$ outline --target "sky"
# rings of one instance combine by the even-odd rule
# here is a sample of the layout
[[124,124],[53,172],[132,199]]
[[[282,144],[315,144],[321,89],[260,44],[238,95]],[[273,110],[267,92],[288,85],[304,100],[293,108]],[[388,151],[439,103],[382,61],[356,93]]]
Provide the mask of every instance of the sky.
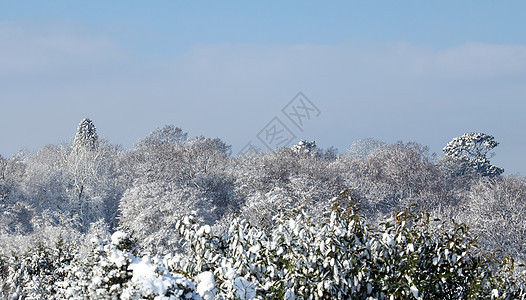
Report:
[[250,145],[263,150],[295,143],[300,140],[314,140],[322,148],[334,146],[343,154],[357,139],[372,138],[387,142],[416,142],[429,147],[431,153],[442,154],[442,148],[453,138],[468,132],[482,132],[493,136],[500,144],[490,162],[505,169],[507,175],[526,176],[526,83],[526,2],[520,1],[246,1],[0,1],[0,154],[7,158],[22,149],[37,151],[46,144],[59,144],[72,139],[81,120],[86,117],[92,119],[99,135],[128,149],[155,129],[170,124],[180,127],[191,136],[219,137],[232,147],[233,155],[243,152]]

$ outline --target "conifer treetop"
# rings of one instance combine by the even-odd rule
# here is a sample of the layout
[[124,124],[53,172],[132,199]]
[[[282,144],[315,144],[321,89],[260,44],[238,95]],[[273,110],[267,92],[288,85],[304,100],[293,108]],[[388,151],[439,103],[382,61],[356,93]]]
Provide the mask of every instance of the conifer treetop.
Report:
[[82,149],[95,150],[98,145],[98,136],[96,132],[96,128],[92,121],[88,118],[84,118],[78,126],[76,135],[73,142],[73,146],[75,150]]

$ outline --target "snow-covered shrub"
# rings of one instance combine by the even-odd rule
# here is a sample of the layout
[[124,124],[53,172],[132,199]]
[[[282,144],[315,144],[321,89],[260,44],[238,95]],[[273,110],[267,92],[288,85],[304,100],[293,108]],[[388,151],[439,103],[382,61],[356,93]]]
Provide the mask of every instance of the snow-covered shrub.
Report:
[[90,298],[111,299],[112,295],[121,295],[124,289],[124,284],[130,280],[131,276],[128,267],[131,262],[131,247],[132,243],[123,232],[118,232],[113,235],[111,242],[101,240],[97,238],[90,239],[92,249],[85,258],[77,255],[72,263],[67,268],[67,274],[65,280],[57,285],[61,286],[58,294],[64,298],[79,298],[83,297]]
[[64,299],[170,299],[193,298],[195,288],[192,282],[180,275],[170,273],[163,265],[162,259],[147,255],[137,256],[134,250],[134,244],[129,235],[119,230],[111,235],[111,240],[102,240],[94,238],[90,241],[93,247],[87,258],[77,257],[66,269],[66,276],[62,282],[57,283],[59,298]]
[[[114,232],[109,239],[92,238],[90,251],[84,254],[74,248],[69,252],[59,250],[39,249],[23,257],[0,259],[0,285],[4,298],[19,299],[270,299],[525,299],[524,284],[515,271],[513,260],[500,261],[478,249],[476,241],[470,237],[465,225],[447,223],[431,219],[428,213],[408,208],[392,216],[377,227],[369,227],[354,205],[351,190],[334,199],[325,219],[312,219],[305,213],[297,211],[282,212],[275,216],[276,227],[264,229],[252,225],[244,217],[234,217],[226,230],[215,233],[209,225],[201,225],[196,218],[184,217],[175,226],[180,235],[174,237],[186,245],[185,252],[159,257],[139,253],[130,235],[121,231]],[[59,245],[58,249],[67,249]]]
[[[352,204],[344,207],[334,204],[328,222],[312,222],[305,213],[298,212],[277,216],[276,221],[279,225],[270,230],[263,230],[248,223],[246,219],[239,217],[233,219],[228,231],[215,236],[208,225],[201,226],[190,218],[185,218],[177,226],[187,243],[189,253],[185,256],[177,256],[170,260],[169,267],[172,271],[184,273],[194,277],[205,272],[213,273],[217,291],[216,296],[225,298],[264,299],[333,299],[338,298],[367,299],[438,299],[497,298],[501,299],[524,298],[524,287],[510,275],[514,265],[510,262],[500,263],[479,253],[474,240],[469,236],[466,226],[457,224],[448,227],[445,223],[434,224],[427,213],[422,212],[415,214],[409,209],[402,211],[376,229],[368,228]],[[350,192],[340,196],[335,203],[344,201],[351,202]]]
[[379,285],[397,298],[406,298],[411,294],[416,298],[454,299],[477,298],[488,296],[492,286],[488,276],[491,272],[491,267],[484,257],[476,253],[475,242],[469,235],[465,225],[454,224],[450,226],[438,220],[430,220],[429,214],[424,212],[413,214],[410,209],[406,209],[384,223],[378,232],[378,237],[385,248],[378,254],[382,262],[375,271],[379,274]]
[[52,298],[56,291],[56,283],[64,279],[65,273],[65,268],[73,258],[72,254],[68,250],[66,246],[60,242],[53,248],[46,248],[40,245],[34,249],[22,255],[14,255],[8,258],[4,258],[0,257],[0,296],[4,299],[45,299]]

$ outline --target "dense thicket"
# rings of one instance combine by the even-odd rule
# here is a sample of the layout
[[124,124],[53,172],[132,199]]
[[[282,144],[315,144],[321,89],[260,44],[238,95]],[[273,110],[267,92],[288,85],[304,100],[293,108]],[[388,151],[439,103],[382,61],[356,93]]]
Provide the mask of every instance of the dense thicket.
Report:
[[[251,226],[270,234],[282,220],[274,218],[285,212],[298,211],[318,227],[325,222],[332,199],[343,190],[349,190],[367,225],[372,230],[381,230],[386,218],[413,205],[453,226],[455,220],[466,224],[482,250],[489,251],[501,250],[499,257],[509,256],[520,261],[526,259],[525,235],[526,225],[526,180],[521,177],[500,177],[501,169],[490,165],[483,151],[475,152],[475,156],[455,156],[452,148],[468,143],[460,137],[453,140],[444,157],[431,156],[426,147],[413,142],[388,144],[369,139],[353,143],[345,154],[337,155],[333,149],[318,149],[314,142],[303,141],[294,146],[262,153],[252,153],[236,157],[229,156],[229,146],[218,138],[190,137],[178,127],[168,126],[155,130],[148,136],[138,141],[134,149],[126,151],[99,138],[92,120],[84,119],[71,143],[46,146],[36,152],[22,151],[9,158],[0,157],[0,253],[4,272],[12,259],[30,259],[23,254],[39,245],[51,253],[59,240],[64,251],[53,255],[55,260],[72,261],[71,255],[84,256],[91,252],[81,245],[91,236],[109,234],[121,229],[134,238],[137,252],[147,251],[153,255],[162,255],[185,250],[184,241],[179,238],[181,220],[190,215],[197,223],[211,225],[211,235],[227,232],[233,219],[242,218]],[[492,141],[492,136],[480,135]],[[60,270],[61,277],[68,270]]]
[[175,224],[175,232],[172,238],[182,242],[182,248],[171,254],[161,256],[142,250],[132,236],[122,231],[115,231],[110,238],[99,228],[93,228],[82,246],[58,244],[52,248],[39,247],[22,256],[13,256],[1,264],[1,296],[12,299],[241,299],[483,299],[524,299],[526,295],[525,285],[521,277],[514,274],[515,269],[513,261],[508,259],[500,260],[479,251],[476,241],[471,237],[465,225],[432,220],[428,213],[410,208],[392,215],[374,228],[368,227],[355,205],[352,191],[347,191],[331,201],[331,205],[322,210],[323,216],[313,221],[307,212],[282,211],[272,218],[276,226],[265,229],[253,225],[244,217],[231,217],[226,228],[214,232],[209,224],[201,225],[195,217],[182,217]]

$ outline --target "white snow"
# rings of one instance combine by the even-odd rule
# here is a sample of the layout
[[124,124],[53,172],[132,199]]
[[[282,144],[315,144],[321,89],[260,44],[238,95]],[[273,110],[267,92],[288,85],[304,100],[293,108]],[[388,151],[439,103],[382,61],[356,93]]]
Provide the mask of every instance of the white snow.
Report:
[[111,239],[111,243],[115,245],[117,245],[121,242],[128,237],[128,234],[122,231],[116,231],[116,232],[112,234]]
[[196,276],[197,290],[198,294],[202,297],[203,300],[213,300],[215,296],[216,291],[215,286],[215,281],[214,276],[212,272],[203,272]]
[[419,292],[415,285],[413,285],[410,287],[410,291],[414,297],[418,299],[419,297]]

